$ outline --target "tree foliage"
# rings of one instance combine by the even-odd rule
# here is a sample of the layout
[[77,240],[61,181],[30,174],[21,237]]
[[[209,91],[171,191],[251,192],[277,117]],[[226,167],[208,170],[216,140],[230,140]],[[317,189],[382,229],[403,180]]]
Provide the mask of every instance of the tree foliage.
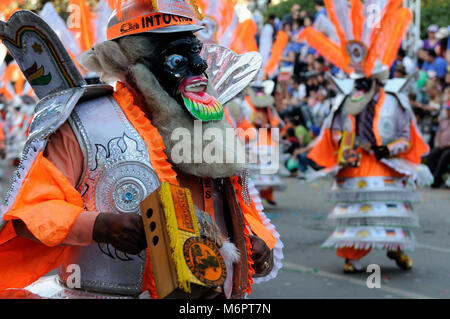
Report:
[[422,36],[426,36],[427,31],[427,27],[432,24],[436,24],[440,27],[442,27],[450,25],[450,1],[446,0],[421,0],[421,30]]

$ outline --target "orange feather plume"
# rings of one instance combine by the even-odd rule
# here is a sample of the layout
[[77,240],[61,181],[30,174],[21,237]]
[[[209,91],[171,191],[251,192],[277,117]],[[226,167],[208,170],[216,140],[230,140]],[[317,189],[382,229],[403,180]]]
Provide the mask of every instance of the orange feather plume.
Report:
[[221,18],[219,22],[219,26],[217,36],[218,38],[222,37],[226,30],[231,24],[233,20],[234,13],[235,7],[238,2],[237,0],[220,0],[221,4],[220,15]]
[[342,51],[343,50],[345,50],[345,45],[347,41],[344,31],[343,31],[338,19],[336,9],[334,5],[334,0],[324,0],[324,1],[326,8],[327,13],[330,20],[332,22],[336,29],[337,35],[340,41]]
[[[389,67],[392,65],[403,38],[413,18],[411,11],[407,8],[403,8],[396,6],[388,9],[381,22],[381,27],[374,31],[372,40],[364,68],[364,72],[366,76],[370,76],[376,61],[378,58],[384,64]],[[394,0],[392,3],[400,1]]]
[[256,41],[257,26],[253,19],[247,19],[238,25],[235,32],[235,36],[230,44],[230,49],[239,54],[241,54],[254,51],[258,51],[258,47]]
[[351,0],[351,12],[350,12],[353,28],[353,34],[356,41],[361,41],[362,36],[362,32],[365,20],[365,18],[363,14],[363,6],[360,0]]
[[305,39],[308,43],[311,46],[323,56],[337,67],[341,69],[349,75],[353,70],[349,65],[349,57],[347,53],[339,46],[334,43],[322,33],[316,30],[312,27],[308,27],[301,31],[297,39]]
[[371,43],[372,44],[378,33],[382,30],[384,25],[386,24],[388,19],[395,19],[395,13],[402,5],[403,0],[388,0],[389,2],[385,5],[383,16],[380,22],[380,26],[373,29],[370,39]]

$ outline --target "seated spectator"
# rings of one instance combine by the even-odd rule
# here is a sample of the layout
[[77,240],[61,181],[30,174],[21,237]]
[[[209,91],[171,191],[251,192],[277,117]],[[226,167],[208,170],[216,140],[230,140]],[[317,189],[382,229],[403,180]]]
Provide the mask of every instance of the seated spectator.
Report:
[[297,149],[293,153],[291,159],[296,160],[298,164],[299,173],[298,176],[300,178],[305,178],[305,174],[309,168],[314,169],[319,169],[318,165],[313,161],[307,157],[308,153],[312,148],[314,146],[315,142],[320,134],[320,128],[317,126],[313,126],[308,132],[303,126],[299,126],[300,129],[297,130],[297,134],[301,132],[302,136],[308,136],[308,138],[303,139],[309,142],[302,144],[304,145]]
[[432,49],[431,49],[426,50],[424,65],[423,63],[422,68],[422,69],[427,72],[431,71],[435,72],[436,76],[439,78],[443,78],[445,75],[447,71],[447,63],[445,59],[439,56],[437,56],[437,53]]
[[427,103],[422,103],[413,99],[410,102],[417,119],[419,128],[426,142],[432,147],[434,142],[435,129],[441,109],[442,105],[440,90],[440,88],[436,81],[431,79],[428,79],[425,87],[426,91]]
[[402,63],[398,62],[397,61],[394,71],[394,78],[405,78],[407,74],[406,70]]
[[435,180],[431,187],[436,188],[440,187],[444,182],[443,178],[445,173],[450,172],[450,88],[447,88],[444,93],[445,100],[444,113],[442,117],[439,122],[439,127],[436,136],[436,144],[426,159],[426,163],[430,169],[433,175]]
[[415,61],[410,57],[409,57],[404,49],[400,48],[397,55],[397,61],[401,63],[405,69],[406,74],[404,75],[410,75],[414,73],[417,69],[417,67]]

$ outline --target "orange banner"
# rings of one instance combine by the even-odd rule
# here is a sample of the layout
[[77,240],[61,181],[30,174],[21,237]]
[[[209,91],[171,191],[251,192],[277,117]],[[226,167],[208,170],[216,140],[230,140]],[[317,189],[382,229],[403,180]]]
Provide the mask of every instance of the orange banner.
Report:
[[284,50],[289,41],[289,37],[286,32],[280,30],[277,35],[277,37],[272,48],[272,53],[266,66],[265,67],[265,73],[270,76],[274,74],[279,63],[282,57],[283,53]]

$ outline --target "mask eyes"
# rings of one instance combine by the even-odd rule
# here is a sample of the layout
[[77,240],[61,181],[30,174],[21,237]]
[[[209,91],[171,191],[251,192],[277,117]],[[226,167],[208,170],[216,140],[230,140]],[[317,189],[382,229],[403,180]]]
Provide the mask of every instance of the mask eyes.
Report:
[[185,62],[185,58],[183,56],[175,54],[174,54],[167,57],[166,56],[166,60],[165,64],[171,69],[174,70],[184,66]]
[[368,91],[371,89],[373,82],[371,79],[360,79],[355,82],[355,88],[359,90],[363,90],[367,92]]

